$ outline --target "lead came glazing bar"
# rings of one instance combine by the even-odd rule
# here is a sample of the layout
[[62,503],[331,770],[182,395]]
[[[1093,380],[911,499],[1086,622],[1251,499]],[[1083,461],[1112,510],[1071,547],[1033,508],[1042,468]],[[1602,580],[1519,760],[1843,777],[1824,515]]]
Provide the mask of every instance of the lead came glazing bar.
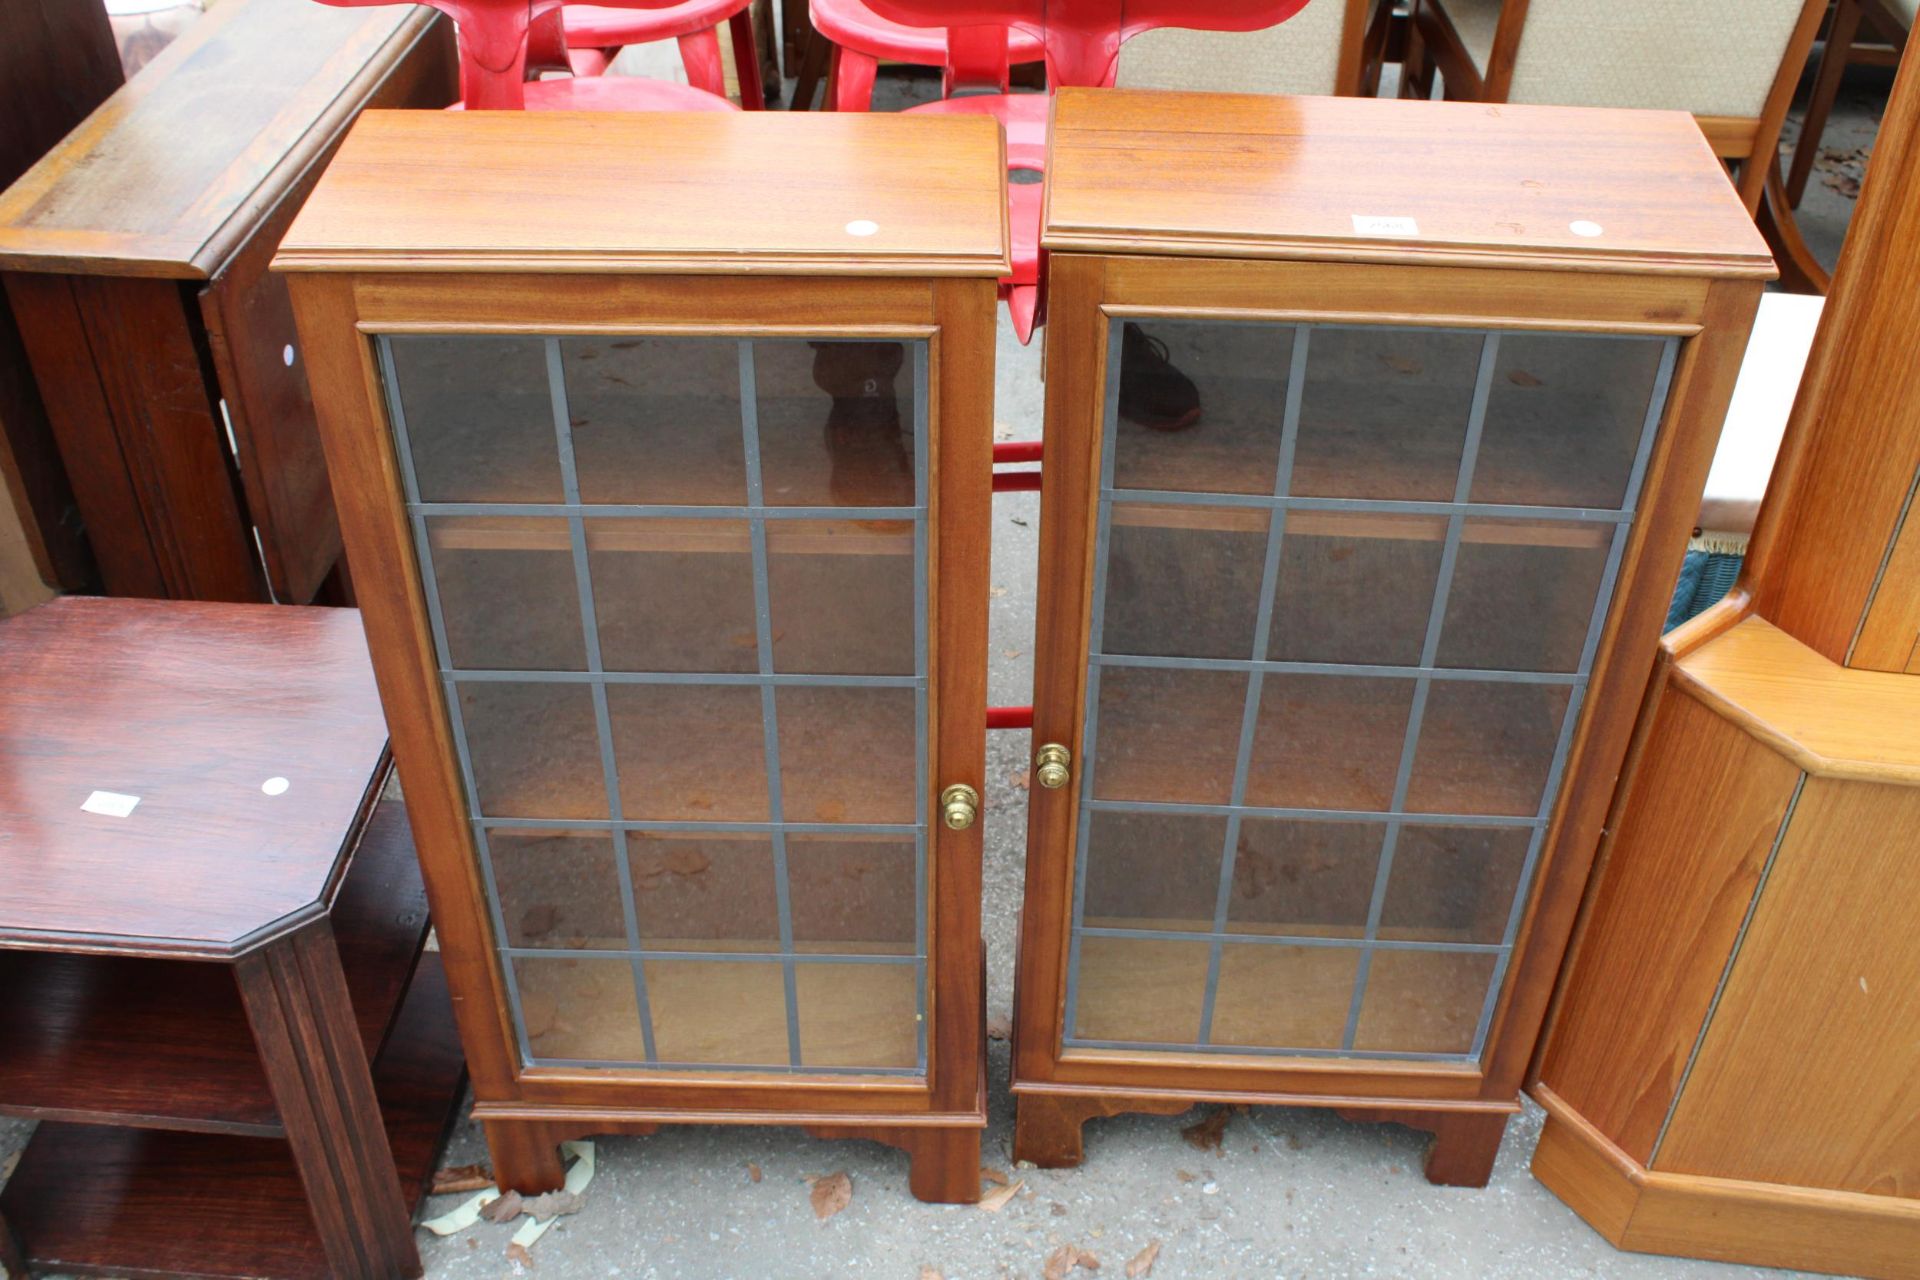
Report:
[[[751,514],[750,527],[758,673],[764,678],[774,673],[771,613],[765,524],[760,514],[763,498],[753,341],[743,339],[739,344],[740,380],[746,483]],[[771,834],[779,940],[781,949],[789,1059],[794,1068],[801,1064],[801,1047],[786,839],[784,830],[777,827]],[[775,686],[764,680],[760,681],[765,761],[770,817],[775,824],[783,824],[783,801]]]
[[[1450,517],[1422,648],[1420,667],[1430,671],[1436,663],[1465,520],[1462,511],[1470,493],[1498,355],[1499,334],[1489,332],[1483,340],[1454,493],[1454,510]],[[1386,823],[1364,935],[1369,945],[1358,963],[1342,1044],[1348,1050],[1354,1047],[1372,966],[1373,949],[1389,888],[1403,822],[1398,817]],[[1394,815],[1404,814],[1433,678],[1423,673],[1416,682],[1390,807]]]
[[[1285,527],[1285,514],[1276,509],[1268,512],[1268,528],[1240,734],[1229,801],[1232,810],[1226,823],[1214,909],[1213,932],[1204,987],[1198,1041],[1210,1044],[1229,911],[1248,778],[1264,686],[1264,657],[1268,653]],[[1309,347],[1309,333],[1305,326],[1294,327],[1288,382],[1282,417],[1281,437],[1272,490],[1276,497],[1288,494],[1297,442]]]
[[[584,520],[577,513],[568,517],[573,567],[608,810],[614,824],[611,837],[635,995],[645,1061],[657,1062],[655,1035],[644,967],[637,955],[642,947],[626,832],[618,826],[623,814],[607,689],[602,672],[602,660]],[[579,504],[579,485],[559,339],[545,339],[546,363],[563,492],[569,506]]]

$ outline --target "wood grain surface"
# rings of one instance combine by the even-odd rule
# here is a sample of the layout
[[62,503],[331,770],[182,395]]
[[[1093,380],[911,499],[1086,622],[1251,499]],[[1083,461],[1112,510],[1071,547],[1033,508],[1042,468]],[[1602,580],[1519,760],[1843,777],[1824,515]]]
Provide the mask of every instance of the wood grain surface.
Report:
[[1674,675],[1682,686],[1811,774],[1920,785],[1920,686],[1903,674],[1842,667],[1762,618],[1755,616],[1679,660]]
[[305,0],[228,0],[175,41],[0,196],[0,269],[208,278],[259,214],[300,177],[390,64],[437,20],[426,8],[337,9]]
[[[1047,249],[1253,257],[1334,257],[1380,261],[1454,261],[1596,270],[1772,276],[1772,260],[1710,147],[1686,113],[1251,95],[1200,95],[1068,88],[1055,95],[1044,242]],[[1582,235],[1574,227],[1596,223],[1598,234]]]
[[[369,113],[357,123],[282,244],[279,270],[620,271],[742,272],[895,276],[1000,275],[1008,271],[1003,145],[997,125],[986,118],[817,113]],[[744,174],[765,198],[745,198]]]
[[[345,844],[356,831],[385,748],[386,730],[357,613],[352,611],[68,597],[0,624],[0,762],[9,798],[0,813],[0,946],[121,950],[222,957],[251,935],[328,904]],[[95,790],[140,797],[129,817],[109,817],[80,808]],[[276,776],[289,782],[284,794],[266,795],[262,785]]]
[[[228,966],[200,962],[0,950],[0,986],[18,996],[0,1005],[0,1113],[50,1120],[269,1136],[283,1132]],[[403,806],[388,799],[372,815],[335,904],[332,921],[365,1053],[374,1058],[387,1038],[428,927],[424,895]]]

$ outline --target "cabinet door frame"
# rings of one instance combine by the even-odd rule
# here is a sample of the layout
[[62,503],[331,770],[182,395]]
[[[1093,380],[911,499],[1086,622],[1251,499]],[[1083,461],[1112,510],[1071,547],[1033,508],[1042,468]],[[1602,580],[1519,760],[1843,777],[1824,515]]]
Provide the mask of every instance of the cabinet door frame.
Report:
[[[486,1118],[606,1115],[675,1118],[702,1111],[792,1121],[852,1115],[977,1114],[984,1043],[980,901],[981,827],[953,832],[934,820],[939,789],[958,781],[983,790],[994,291],[991,281],[600,275],[296,275],[292,283],[349,555],[456,1006],[476,1095],[476,1112]],[[402,334],[627,334],[904,339],[928,343],[928,742],[923,811],[928,817],[926,1076],[916,1077],[663,1069],[529,1067],[521,1059],[471,834],[385,402],[375,337]]]
[[[1761,286],[1652,272],[1617,276],[1484,268],[1128,257],[1062,253],[1051,256],[1046,447],[1042,499],[1042,563],[1037,629],[1034,744],[1064,743],[1074,755],[1074,784],[1032,794],[1015,1020],[1015,1087],[1158,1090],[1310,1100],[1387,1097],[1436,1103],[1513,1099],[1534,1042],[1620,768]],[[1094,766],[1082,753],[1110,325],[1138,316],[1623,334],[1678,338],[1681,345],[1590,677],[1541,852],[1479,1059],[1463,1063],[1063,1048],[1079,819],[1079,770]]]

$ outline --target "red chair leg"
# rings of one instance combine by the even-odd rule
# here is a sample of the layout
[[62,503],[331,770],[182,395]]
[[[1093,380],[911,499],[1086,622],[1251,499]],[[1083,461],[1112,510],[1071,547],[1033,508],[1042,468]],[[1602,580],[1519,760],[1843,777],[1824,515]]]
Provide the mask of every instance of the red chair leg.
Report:
[[872,97],[877,71],[877,59],[871,55],[848,49],[836,49],[836,68],[830,79],[830,91],[836,111],[865,112],[871,109]]
[[766,102],[750,6],[734,14],[728,21],[736,74],[743,110],[765,110]]
[[678,37],[678,42],[688,81],[691,86],[720,96],[726,96],[725,78],[718,38],[713,28]]

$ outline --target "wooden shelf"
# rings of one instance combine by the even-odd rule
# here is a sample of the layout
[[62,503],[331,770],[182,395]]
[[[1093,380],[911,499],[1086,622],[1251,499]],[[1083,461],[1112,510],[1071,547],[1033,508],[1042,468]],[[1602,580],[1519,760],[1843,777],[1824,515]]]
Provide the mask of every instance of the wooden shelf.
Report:
[[[1296,510],[1286,512],[1286,536],[1428,542],[1445,539],[1446,517],[1392,512]],[[1246,507],[1135,502],[1120,497],[1112,505],[1111,523],[1115,526],[1198,530],[1266,536],[1269,526],[1267,509]],[[1463,544],[1563,547],[1585,549],[1604,548],[1611,544],[1612,524],[1475,515],[1469,511],[1460,538]]]
[[[751,685],[615,684],[609,690],[615,756],[621,773],[623,816],[632,821],[769,821],[760,691]],[[791,685],[777,690],[785,821],[805,823],[907,824],[916,821],[914,690]],[[474,699],[507,696],[511,701],[485,730],[494,737],[473,747],[486,814],[506,818],[607,818],[608,812],[588,690],[583,685],[474,683],[461,686],[470,745],[478,735]]]
[[[326,1280],[328,1268],[299,1177],[285,1142],[258,1137],[47,1123],[40,1125],[0,1196],[0,1213],[11,1223],[36,1271],[124,1276],[274,1277],[278,1280]],[[440,958],[424,954],[389,1041],[372,1070],[404,1196],[411,1207],[423,1196],[461,1095],[464,1064]]]
[[[1414,691],[1411,678],[1267,675],[1245,799],[1255,807],[1384,811],[1390,801]],[[1228,802],[1247,680],[1241,672],[1107,667],[1102,672],[1094,796],[1103,799],[1219,804]],[[1430,693],[1407,802],[1409,812],[1531,816],[1536,812],[1569,692],[1566,686],[1436,681]],[[1491,715],[1474,718],[1475,702]]]
[[[0,951],[0,989],[33,993],[33,998],[0,1002],[0,1112],[51,1120],[274,1137],[283,1133],[231,972],[226,966],[197,962]],[[389,799],[373,815],[334,906],[333,923],[364,1046],[371,1061],[387,1040],[428,928],[427,906],[403,804]]]
[[[664,1062],[786,1067],[789,1059],[784,984],[780,962],[673,960],[643,961],[658,1053]],[[802,1064],[815,1068],[898,1068],[915,1066],[918,1050],[914,966],[865,963],[815,964],[796,966]],[[535,1057],[640,1063],[644,1055],[630,965],[625,957],[582,959],[519,956],[513,960],[527,1035]]]
[[[585,521],[588,552],[703,553],[750,555],[752,550],[748,524],[744,519],[683,517],[592,517]],[[911,555],[914,547],[911,520],[803,519],[768,521],[767,540],[769,555]],[[427,521],[435,551],[547,552],[571,554],[571,540],[566,520],[542,516],[438,516]]]
[[[1229,945],[1224,952],[1212,1034],[1215,1045],[1323,1050],[1340,1048],[1358,969],[1359,949],[1265,944]],[[1083,939],[1074,1035],[1082,1040],[1163,1041],[1176,1048],[1197,1040],[1209,954],[1208,943],[1103,937]],[[1399,951],[1374,954],[1354,1047],[1367,1051],[1467,1053],[1496,960],[1491,954]]]

